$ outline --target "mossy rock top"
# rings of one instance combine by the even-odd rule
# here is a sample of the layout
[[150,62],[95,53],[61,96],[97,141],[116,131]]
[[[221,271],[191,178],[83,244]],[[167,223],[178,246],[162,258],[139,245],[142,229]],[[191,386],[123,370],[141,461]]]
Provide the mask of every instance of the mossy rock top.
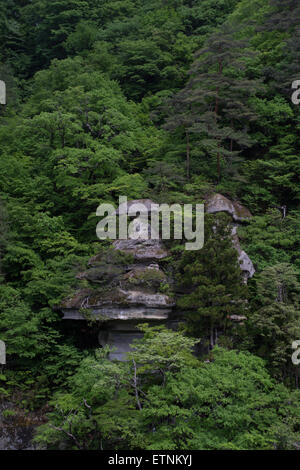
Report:
[[125,274],[123,277],[124,280],[127,281],[127,285],[136,286],[142,286],[155,289],[158,289],[162,283],[166,282],[166,276],[163,271],[158,268],[153,267],[149,266],[150,267],[139,267],[132,270]]
[[119,250],[114,247],[110,247],[108,248],[104,248],[97,254],[90,259],[87,266],[94,267],[105,264],[108,265],[118,265],[124,266],[132,264],[134,260],[134,256],[130,253],[128,253]]
[[91,268],[84,272],[80,273],[75,277],[78,279],[85,279],[91,282],[98,283],[103,283],[110,282],[119,277],[126,271],[126,266],[121,266],[106,264],[99,264],[99,265]]

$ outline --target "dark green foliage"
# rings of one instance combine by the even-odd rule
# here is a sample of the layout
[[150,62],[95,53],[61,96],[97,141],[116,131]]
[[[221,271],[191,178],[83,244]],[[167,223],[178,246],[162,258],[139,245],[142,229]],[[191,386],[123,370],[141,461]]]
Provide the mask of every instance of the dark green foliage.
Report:
[[198,336],[205,336],[209,333],[210,339],[209,344],[212,349],[217,340],[218,330],[224,333],[231,324],[229,317],[233,315],[245,315],[247,290],[242,280],[242,273],[239,266],[237,252],[232,243],[231,232],[232,228],[229,224],[229,219],[227,215],[215,217],[207,216],[205,227],[205,241],[203,249],[195,253],[191,251],[184,253],[179,270],[178,282],[184,293],[178,301],[179,306],[191,311],[187,318],[189,331]]
[[[51,404],[50,422],[38,431],[38,441],[49,448],[86,449],[293,449],[299,440],[299,394],[286,390],[299,387],[299,369],[291,363],[292,341],[300,340],[299,305],[299,153],[299,106],[292,103],[292,81],[300,80],[299,55],[299,1],[289,0],[0,0],[0,77],[7,85],[7,106],[0,106],[0,336],[7,344],[7,364],[0,375],[0,394],[32,409]],[[244,203],[255,216],[238,230],[241,244],[255,265],[256,273],[246,286],[243,282],[237,254],[231,239],[232,220],[227,216],[206,216],[204,249],[185,253],[183,242],[171,240],[166,244],[171,255],[161,263],[165,274],[146,274],[138,269],[128,282],[131,288],[148,287],[167,293],[176,288],[177,318],[185,321],[185,335],[162,328],[141,327],[144,334],[126,363],[108,362],[106,349],[96,353],[85,338],[98,336],[95,322],[66,326],[58,307],[79,286],[75,275],[86,270],[87,261],[94,256],[81,284],[85,288],[90,280],[113,284],[116,277],[134,263],[133,257],[112,250],[96,238],[96,208],[103,202],[117,203],[120,195],[133,199],[149,197],[160,203],[200,203],[214,191]],[[191,350],[208,354],[205,361],[192,355]],[[232,314],[243,319],[242,324],[232,323]],[[232,350],[219,349],[217,343]],[[174,287],[169,278],[177,279]]]
[[190,134],[196,135],[196,142],[202,149],[204,160],[208,155],[214,156],[217,161],[217,181],[221,180],[221,166],[224,161],[228,166],[232,166],[235,157],[239,154],[241,149],[251,147],[251,140],[247,132],[247,124],[256,117],[248,104],[249,97],[253,96],[259,89],[256,81],[247,79],[244,71],[246,61],[250,54],[247,41],[235,39],[237,31],[225,24],[219,31],[211,35],[203,47],[196,55],[196,60],[193,64],[189,73],[191,77],[185,88],[178,93],[170,102],[170,115],[165,126],[169,131],[182,127],[185,131],[187,142],[187,171],[189,177],[189,170]]
[[252,307],[254,311],[249,320],[249,329],[251,337],[254,341],[255,348],[261,356],[267,359],[272,373],[280,380],[284,380],[289,381],[298,385],[299,368],[295,367],[291,360],[292,343],[296,338],[300,337],[300,313],[299,309],[300,297],[300,285],[297,279],[297,274],[291,265],[287,263],[281,263],[267,268],[257,276],[257,294]]

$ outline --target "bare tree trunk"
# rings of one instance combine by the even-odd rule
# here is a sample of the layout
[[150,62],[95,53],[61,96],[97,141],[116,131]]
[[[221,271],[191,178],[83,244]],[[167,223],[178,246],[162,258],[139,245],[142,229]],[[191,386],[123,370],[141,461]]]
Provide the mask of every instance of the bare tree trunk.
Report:
[[[221,177],[221,173],[220,154],[220,149],[219,151],[220,146],[220,142],[218,139],[218,143],[217,162],[217,166],[218,182],[219,184]],[[215,122],[217,125],[217,120],[219,113],[219,86],[216,91],[215,110]],[[219,71],[218,73],[221,77],[223,69],[222,61],[219,61]]]
[[218,142],[218,146],[217,163],[217,169],[218,179],[218,183],[220,183],[221,177],[221,172],[220,157],[220,153],[219,149],[220,145],[220,142]]
[[213,326],[211,326],[210,331],[210,349],[212,350],[214,346],[214,330]]
[[190,176],[190,143],[189,134],[187,130],[185,131],[186,135],[186,159],[187,177],[189,180]]
[[139,397],[137,385],[137,375],[136,370],[137,372],[135,360],[133,358],[132,363],[133,361],[134,370],[133,385],[134,385],[136,400],[137,404],[140,411],[142,410],[142,408]]
[[70,431],[67,431],[65,430],[61,427],[57,427],[51,424],[50,423],[50,427],[51,427],[56,430],[61,432],[73,440],[76,446],[79,450],[83,450],[86,449],[82,446],[81,445],[75,436],[72,434],[71,429],[71,424],[70,427]]

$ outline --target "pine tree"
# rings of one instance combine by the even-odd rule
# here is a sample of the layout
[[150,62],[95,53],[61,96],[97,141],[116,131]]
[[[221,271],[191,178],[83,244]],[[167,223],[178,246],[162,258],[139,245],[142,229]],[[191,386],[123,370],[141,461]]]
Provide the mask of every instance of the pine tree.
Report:
[[8,225],[7,214],[5,208],[0,198],[0,284],[3,276],[3,273],[1,269],[2,259],[7,241],[8,237]]
[[278,31],[285,34],[282,61],[277,65],[266,69],[265,74],[273,79],[275,88],[284,93],[286,97],[289,97],[291,92],[291,85],[293,81],[299,79],[300,69],[300,32],[299,28],[300,20],[300,3],[296,0],[270,0],[271,11],[265,19],[263,24],[258,27],[258,31],[279,33]]
[[269,2],[271,9],[271,11],[268,17],[264,22],[263,29],[271,30],[275,29],[281,31],[286,31],[290,30],[297,31],[299,25],[300,5],[298,0],[270,0]]
[[163,107],[168,116],[167,120],[163,127],[167,130],[173,132],[178,129],[182,130],[185,137],[186,147],[186,175],[189,180],[190,176],[190,129],[193,124],[195,120],[189,98],[189,91],[185,88],[175,94],[169,99],[168,99]]
[[244,316],[246,309],[247,287],[242,280],[242,272],[239,266],[237,252],[232,243],[231,228],[227,214],[222,214],[215,217],[208,216],[205,225],[205,243],[203,249],[196,252],[185,252],[181,263],[180,282],[182,287],[186,290],[183,296],[178,300],[178,305],[192,312],[187,314],[188,330],[192,333],[198,335],[210,335],[210,349],[217,343],[218,329],[225,333],[231,322],[227,320],[233,315]]
[[171,112],[164,127],[172,131],[179,127],[184,128],[186,137],[187,155],[187,168],[189,168],[190,142],[190,134],[196,135],[205,153],[216,158],[217,162],[217,180],[220,181],[222,160],[232,164],[233,159],[237,157],[241,150],[251,146],[252,142],[248,133],[248,123],[256,117],[248,104],[248,98],[256,94],[260,88],[257,81],[247,79],[245,72],[245,59],[252,54],[247,48],[248,41],[234,38],[238,31],[224,24],[220,30],[209,37],[205,45],[196,55],[196,59],[190,71],[190,78],[185,88],[173,97],[170,101]]
[[250,317],[250,335],[255,338],[256,350],[263,358],[267,359],[271,372],[280,380],[292,380],[297,387],[299,386],[299,369],[293,364],[291,359],[292,351],[292,343],[300,338],[300,315],[299,311],[300,301],[300,285],[297,279],[297,274],[293,267],[287,263],[281,263],[269,267],[260,273],[257,279],[257,296],[254,303],[255,312]]

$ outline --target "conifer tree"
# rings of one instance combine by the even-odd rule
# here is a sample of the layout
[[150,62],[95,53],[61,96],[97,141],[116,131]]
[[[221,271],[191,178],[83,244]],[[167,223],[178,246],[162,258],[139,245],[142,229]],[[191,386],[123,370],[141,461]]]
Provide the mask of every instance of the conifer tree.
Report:
[[2,259],[4,252],[4,251],[8,236],[8,224],[6,210],[0,198],[0,283],[1,283],[3,275],[3,273],[1,269]]
[[285,33],[282,61],[278,64],[265,70],[265,74],[273,79],[275,88],[282,92],[289,98],[291,88],[291,84],[294,80],[299,79],[300,71],[300,32],[299,28],[300,20],[300,3],[296,0],[270,0],[270,4],[271,10],[269,14],[265,19],[263,25],[259,25],[258,31],[276,32]]
[[250,335],[255,339],[256,351],[267,360],[271,371],[278,379],[283,380],[291,379],[298,388],[300,371],[292,362],[291,358],[293,341],[298,340],[300,336],[300,315],[299,311],[300,299],[300,285],[297,279],[297,274],[293,267],[287,263],[281,263],[269,267],[260,273],[257,279],[257,295],[255,301],[255,311],[250,317]]
[[244,316],[246,309],[247,287],[242,280],[242,272],[239,266],[237,252],[232,243],[231,228],[227,215],[222,214],[215,217],[208,216],[205,225],[205,243],[203,248],[196,252],[185,251],[181,264],[180,281],[182,287],[186,290],[183,296],[179,299],[178,304],[189,311],[187,315],[188,327],[191,333],[198,335],[206,335],[208,331],[210,335],[210,349],[217,343],[218,329],[225,333],[231,322],[229,318],[233,315]]
[[168,119],[163,127],[167,130],[173,132],[177,130],[178,128],[182,130],[185,137],[186,147],[186,175],[189,180],[190,176],[190,129],[194,122],[195,118],[192,111],[192,108],[189,102],[189,95],[188,90],[184,88],[167,101],[165,105],[165,110],[168,115]]
[[217,163],[217,180],[220,181],[222,161],[232,164],[234,158],[236,158],[242,149],[249,147],[253,144],[248,133],[248,123],[256,117],[248,104],[248,98],[256,94],[260,88],[257,81],[247,79],[245,72],[245,58],[253,54],[247,49],[248,45],[247,40],[235,39],[236,31],[231,26],[223,25],[220,30],[209,37],[205,45],[196,55],[196,59],[190,71],[190,78],[185,88],[173,97],[170,102],[172,113],[166,121],[165,128],[172,131],[179,127],[183,127],[185,132],[187,144],[187,162],[189,162],[190,146],[190,134],[196,135],[205,153],[216,159]]

